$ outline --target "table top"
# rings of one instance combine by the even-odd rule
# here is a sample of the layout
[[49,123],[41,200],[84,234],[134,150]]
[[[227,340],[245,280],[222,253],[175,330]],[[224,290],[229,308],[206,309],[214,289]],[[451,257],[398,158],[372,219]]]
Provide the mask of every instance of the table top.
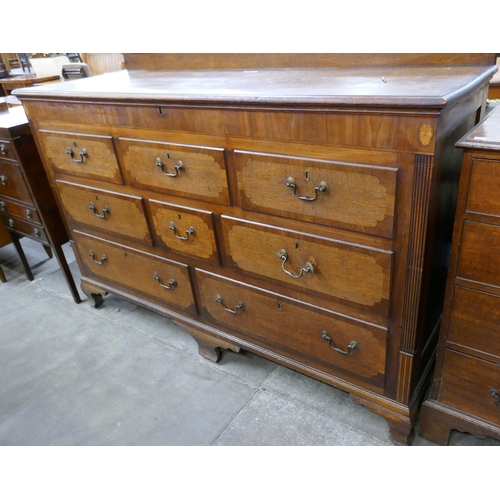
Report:
[[14,107],[10,107],[3,111],[0,111],[0,129],[11,129],[15,127],[27,125],[28,121],[23,106],[16,106]]
[[442,108],[458,101],[474,89],[487,83],[498,69],[493,65],[465,65],[461,66],[412,66],[296,68],[271,68],[212,70],[183,70],[169,71],[125,70],[92,77],[72,80],[43,86],[18,89],[13,92],[19,99],[52,100],[86,100],[113,102],[142,101],[148,103],[219,105],[239,105],[256,107],[273,105],[336,106],[378,106],[407,107],[412,106]]
[[24,74],[20,75],[17,75],[0,79],[0,84],[8,83],[27,82],[35,84],[36,83],[41,83],[51,81],[59,80],[61,76],[57,75],[51,75],[40,77],[35,74]]
[[484,119],[456,144],[458,147],[479,149],[500,150],[500,106],[496,106]]

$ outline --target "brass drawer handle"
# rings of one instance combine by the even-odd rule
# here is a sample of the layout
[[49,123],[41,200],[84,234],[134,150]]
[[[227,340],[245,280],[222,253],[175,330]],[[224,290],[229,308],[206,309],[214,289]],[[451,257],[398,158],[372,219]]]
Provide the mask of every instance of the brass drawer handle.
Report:
[[164,175],[172,177],[177,177],[179,173],[179,171],[184,169],[184,165],[182,161],[180,159],[174,167],[175,173],[170,173],[166,172],[164,166],[163,162],[160,157],[156,157],[156,166],[161,170]]
[[103,265],[107,260],[107,259],[106,255],[103,255],[100,260],[97,260],[93,251],[90,251],[88,255],[93,259],[95,263],[99,265]]
[[7,178],[3,175],[1,175],[0,178],[0,183],[3,185],[7,185]]
[[110,215],[110,211],[108,207],[106,205],[102,210],[103,214],[101,215],[98,213],[96,208],[93,203],[94,202],[90,202],[89,206],[89,210],[90,208],[98,218],[100,218],[104,219],[108,214],[108,216]]
[[0,202],[0,210],[5,211],[6,211],[6,207],[5,202],[1,201]]
[[494,389],[490,389],[489,392],[490,396],[495,399],[495,404],[499,409],[500,407],[500,391]]
[[79,163],[83,163],[85,157],[88,157],[88,153],[87,153],[86,149],[82,149],[82,151],[78,154],[80,155],[80,159],[75,159],[74,157],[74,153],[71,147],[67,147],[66,152],[66,154],[70,155],[70,156],[74,162]]
[[233,314],[237,314],[239,311],[243,311],[244,309],[244,304],[240,301],[237,303],[234,310],[228,308],[224,306],[223,299],[218,293],[215,298],[215,301],[220,304],[226,311]]
[[154,272],[153,278],[157,281],[162,288],[169,290],[173,287],[177,286],[177,284],[176,280],[172,279],[168,282],[168,285],[163,284],[161,279],[157,272]]
[[315,187],[314,192],[315,190],[315,196],[313,197],[299,196],[296,191],[297,189],[297,185],[295,179],[291,176],[286,179],[286,186],[292,190],[294,196],[299,199],[305,201],[314,201],[317,199],[318,193],[326,194],[328,191],[328,184],[324,181],[320,181],[319,185]]
[[357,342],[353,340],[347,346],[347,351],[342,351],[344,350],[334,347],[331,343],[331,338],[326,330],[322,330],[321,335],[323,340],[328,341],[330,347],[335,351],[344,355],[349,355],[351,351],[353,351],[357,350],[359,346]]
[[29,219],[33,218],[32,217],[32,213],[31,210],[27,209],[25,209],[25,216]]
[[294,275],[293,273],[289,271],[285,268],[285,264],[288,258],[288,254],[286,250],[285,249],[281,249],[278,254],[279,256],[282,260],[282,269],[290,276],[294,278],[299,278],[303,275],[304,271],[305,273],[314,274],[315,270],[314,263],[312,262],[306,262],[306,263],[305,267],[301,269],[299,274],[298,275]]
[[7,149],[5,145],[3,144],[1,144],[0,147],[0,151],[3,155],[7,155]]
[[187,231],[186,229],[186,237],[180,236],[176,233],[176,225],[172,222],[170,222],[169,229],[173,231],[176,238],[180,239],[181,240],[188,240],[190,236],[190,235],[195,236],[196,234],[195,228],[191,225]]
[[34,228],[33,231],[33,233],[38,239],[41,235],[41,233],[39,229],[38,228]]

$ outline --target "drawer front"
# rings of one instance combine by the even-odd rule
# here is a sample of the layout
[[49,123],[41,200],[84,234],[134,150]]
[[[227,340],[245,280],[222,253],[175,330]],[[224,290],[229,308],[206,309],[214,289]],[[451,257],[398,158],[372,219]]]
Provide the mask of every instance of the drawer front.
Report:
[[498,248],[500,248],[500,226],[492,225],[488,224],[465,221],[464,225],[457,272],[458,276],[465,279],[500,287],[500,259],[498,259]]
[[56,183],[63,202],[66,214],[70,221],[90,226],[111,233],[123,236],[151,245],[152,241],[145,215],[144,203],[142,198],[83,186],[58,180]]
[[68,134],[55,131],[39,130],[39,137],[41,146],[46,158],[54,171],[86,178],[101,180],[119,184],[123,184],[121,173],[117,161],[111,136],[79,134]]
[[133,186],[190,198],[205,200],[227,205],[229,201],[228,187],[223,149],[188,145],[120,138],[119,142],[122,161],[129,182]]
[[16,159],[13,147],[10,141],[6,141],[0,140],[0,160],[9,160],[16,161]]
[[0,163],[0,194],[21,200],[31,202],[31,197],[21,171],[17,165],[13,164]]
[[329,240],[302,233],[296,233],[286,230],[222,216],[222,224],[226,249],[234,266],[243,272],[288,285],[307,292],[312,292],[336,298],[351,304],[368,307],[380,314],[387,314],[390,288],[392,261],[392,253],[336,240]]
[[0,199],[0,213],[7,213],[26,220],[40,223],[40,218],[36,208],[31,205],[29,206],[21,205],[13,202],[7,199]]
[[251,341],[297,360],[333,375],[343,372],[382,388],[384,382],[387,330],[362,323],[347,317],[325,312],[313,306],[199,270],[195,270],[201,298],[201,311],[215,322],[248,335]]
[[448,341],[496,356],[500,359],[500,297],[494,295],[456,286],[454,291],[451,315],[448,331]]
[[471,170],[469,188],[466,210],[473,213],[487,214],[500,217],[500,199],[498,195],[500,191],[500,161],[477,159],[473,159],[471,166]]
[[[491,363],[460,353],[448,349],[446,352],[439,398],[442,403],[487,420],[496,424],[500,424],[500,365]],[[498,393],[498,398],[494,396]]]
[[348,228],[367,233],[389,237],[393,234],[397,169],[320,160],[263,154],[235,150],[235,155],[238,174],[238,184],[243,208],[272,214],[298,218],[302,220]]
[[117,288],[123,288],[123,285],[145,297],[149,301],[163,306],[172,305],[194,314],[196,310],[192,287],[187,265],[155,256],[130,248],[74,231],[73,236],[87,275],[105,279],[116,284]]
[[9,228],[15,231],[20,234],[28,237],[45,243],[49,242],[48,238],[43,227],[36,224],[33,224],[25,220],[20,219],[6,215],[2,215],[3,223]]
[[219,256],[217,248],[213,223],[213,214],[207,211],[197,210],[152,200],[148,200],[154,227],[156,245],[172,252],[219,265]]

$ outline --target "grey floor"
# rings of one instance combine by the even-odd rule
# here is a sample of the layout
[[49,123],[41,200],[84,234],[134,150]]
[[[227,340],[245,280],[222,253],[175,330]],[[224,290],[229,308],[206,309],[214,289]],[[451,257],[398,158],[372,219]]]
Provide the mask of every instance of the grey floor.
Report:
[[[220,362],[215,364],[199,356],[195,341],[165,318],[113,296],[108,296],[100,309],[94,309],[86,300],[78,305],[74,303],[55,259],[49,259],[39,243],[26,239],[21,240],[36,278],[32,283],[26,279],[12,244],[0,249],[0,262],[8,281],[0,284],[0,445],[91,445],[96,445],[300,446],[391,446],[385,420],[353,402],[346,393],[247,352],[240,353],[224,352]],[[499,445],[500,441],[489,438],[482,440],[467,434],[452,432],[450,445]],[[78,284],[80,275],[71,248],[65,244],[65,251]],[[417,435],[413,446],[432,446]]]

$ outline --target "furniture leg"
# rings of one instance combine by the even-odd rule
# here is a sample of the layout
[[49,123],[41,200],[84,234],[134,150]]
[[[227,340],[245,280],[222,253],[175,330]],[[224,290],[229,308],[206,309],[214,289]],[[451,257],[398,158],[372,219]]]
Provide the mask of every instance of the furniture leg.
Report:
[[0,267],[0,281],[4,283],[7,281],[3,270],[1,266]]
[[51,247],[49,246],[43,245],[44,248],[49,258],[51,258],[53,257],[53,253]]
[[63,250],[61,246],[56,246],[54,247],[56,258],[62,270],[67,283],[69,287],[75,303],[81,303],[81,298],[73,278],[66,259]]
[[21,260],[22,263],[29,281],[33,281],[34,279],[31,269],[27,260],[23,249],[20,242],[18,235],[13,231],[9,231],[9,234]]
[[95,287],[84,282],[81,282],[80,286],[82,290],[87,296],[90,301],[91,301],[94,308],[98,308],[102,306],[104,301],[103,297],[108,293],[101,289]]

